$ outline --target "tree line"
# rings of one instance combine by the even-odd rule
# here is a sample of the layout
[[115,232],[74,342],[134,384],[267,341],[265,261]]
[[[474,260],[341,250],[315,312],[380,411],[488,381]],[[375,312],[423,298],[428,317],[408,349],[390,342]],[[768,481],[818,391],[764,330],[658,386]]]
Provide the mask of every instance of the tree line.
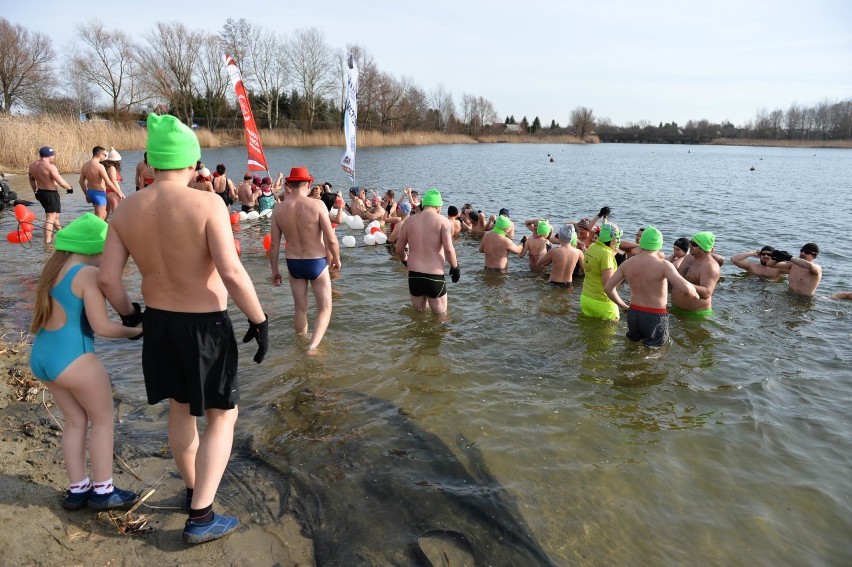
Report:
[[441,83],[427,92],[410,77],[396,77],[382,70],[364,46],[350,44],[339,50],[332,47],[318,28],[297,29],[288,35],[248,21],[230,18],[216,31],[192,29],[179,22],[159,22],[139,38],[106,27],[95,19],[79,24],[71,50],[58,58],[48,35],[0,18],[0,115],[20,109],[33,113],[62,113],[115,120],[136,120],[153,110],[167,111],[190,124],[197,123],[212,130],[241,127],[242,123],[223,60],[223,52],[232,56],[239,65],[259,127],[305,130],[341,128],[345,93],[345,55],[352,52],[359,69],[358,128],[389,133],[414,130],[479,135],[510,132],[540,136],[568,134],[584,139],[595,134],[601,141],[626,142],[703,143],[717,137],[804,140],[852,139],[852,99],[838,102],[824,101],[811,108],[794,104],[787,110],[758,111],[754,119],[738,127],[729,122],[689,121],[685,125],[639,122],[616,126],[608,118],[597,118],[590,107],[576,106],[564,128],[553,119],[547,129],[537,115],[531,123],[524,116],[518,128],[505,128],[516,123],[513,115],[501,121],[492,102],[480,95],[464,93],[458,101]]

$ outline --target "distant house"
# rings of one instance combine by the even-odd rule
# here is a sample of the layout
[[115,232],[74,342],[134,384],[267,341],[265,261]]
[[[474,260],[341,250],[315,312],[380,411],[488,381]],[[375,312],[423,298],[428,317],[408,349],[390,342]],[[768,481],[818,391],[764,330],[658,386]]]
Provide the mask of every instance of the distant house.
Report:
[[494,126],[496,133],[501,134],[520,134],[524,132],[523,128],[518,124],[504,124],[500,125],[498,124]]

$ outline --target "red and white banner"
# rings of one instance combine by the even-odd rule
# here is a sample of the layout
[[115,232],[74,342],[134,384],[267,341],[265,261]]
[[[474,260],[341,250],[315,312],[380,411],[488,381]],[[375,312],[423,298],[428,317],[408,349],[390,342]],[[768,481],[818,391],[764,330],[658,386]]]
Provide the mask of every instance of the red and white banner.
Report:
[[234,60],[227,54],[223,54],[228,73],[236,94],[236,98],[243,116],[248,157],[248,171],[268,171],[268,167],[263,150],[260,138],[240,72]]

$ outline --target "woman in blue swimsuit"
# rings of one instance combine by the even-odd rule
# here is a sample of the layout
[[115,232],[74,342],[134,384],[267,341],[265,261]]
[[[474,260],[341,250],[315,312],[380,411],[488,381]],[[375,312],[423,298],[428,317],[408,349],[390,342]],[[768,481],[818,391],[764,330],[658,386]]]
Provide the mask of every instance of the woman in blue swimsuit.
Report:
[[[36,334],[31,352],[31,368],[35,376],[44,383],[56,401],[66,421],[62,437],[62,446],[70,487],[61,505],[67,509],[77,509],[86,506],[100,510],[129,506],[138,500],[137,494],[114,487],[112,483],[114,420],[111,386],[106,370],[94,354],[93,334],[111,338],[139,338],[142,327],[126,327],[108,320],[104,297],[97,283],[98,266],[106,237],[107,223],[91,213],[86,213],[55,234],[55,251],[44,267],[37,289],[31,333]],[[89,436],[88,448],[94,483],[86,476],[87,431]]]

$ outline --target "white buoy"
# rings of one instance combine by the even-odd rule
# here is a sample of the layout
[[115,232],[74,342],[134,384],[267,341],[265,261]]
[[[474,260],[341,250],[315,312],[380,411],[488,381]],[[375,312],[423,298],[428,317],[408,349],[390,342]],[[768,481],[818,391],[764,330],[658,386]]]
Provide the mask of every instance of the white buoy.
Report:
[[258,211],[251,211],[246,214],[246,220],[254,220],[258,219],[260,215]]
[[340,213],[341,222],[347,222],[348,219],[351,218],[346,212],[341,212],[343,213]]
[[383,232],[377,232],[373,235],[377,244],[382,245],[386,243],[388,238],[386,234]]
[[380,221],[376,220],[372,220],[367,226],[369,228],[376,227],[381,228],[381,224]]
[[350,226],[353,230],[361,230],[365,228],[364,222],[363,221],[360,217],[354,216],[355,217],[351,217],[351,221]]
[[374,236],[371,234],[366,234],[363,239],[364,244],[370,246],[372,246],[376,244],[376,240]]
[[341,241],[344,246],[347,247],[352,248],[350,247],[355,247],[356,243],[355,237],[351,235],[347,235],[343,237]]
[[245,221],[247,218],[247,213],[244,211],[240,211],[239,213],[239,217],[240,221]]
[[338,213],[338,209],[334,208],[331,208],[329,211],[329,215],[332,217],[336,217]]

